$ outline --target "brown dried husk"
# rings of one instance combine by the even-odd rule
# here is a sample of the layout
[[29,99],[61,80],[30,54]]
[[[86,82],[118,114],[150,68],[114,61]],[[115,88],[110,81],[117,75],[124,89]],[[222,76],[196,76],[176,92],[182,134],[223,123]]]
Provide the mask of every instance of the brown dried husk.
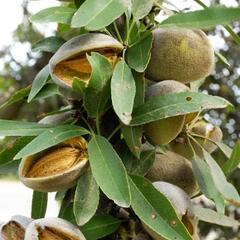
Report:
[[4,225],[1,232],[3,240],[24,240],[25,230],[20,224],[15,221],[11,221],[7,223],[9,224]]

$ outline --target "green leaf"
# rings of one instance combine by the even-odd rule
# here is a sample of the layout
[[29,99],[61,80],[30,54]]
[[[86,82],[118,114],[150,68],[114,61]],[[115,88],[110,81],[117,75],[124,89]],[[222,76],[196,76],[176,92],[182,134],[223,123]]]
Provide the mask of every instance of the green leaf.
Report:
[[[131,176],[130,184],[131,188],[132,197],[132,201],[131,205],[134,211],[141,220],[150,228],[155,232],[160,235],[167,239],[184,240],[190,240],[192,239],[190,235],[178,217],[173,207],[168,199],[160,192],[147,180],[142,177],[138,176]],[[177,224],[170,224],[174,222]]]
[[233,21],[240,19],[240,8],[229,8],[223,7],[218,6],[220,7],[213,7],[202,10],[195,11],[193,12],[179,13],[169,17],[169,18],[160,23],[159,27],[176,27],[197,28],[209,28],[214,27],[218,25],[222,25],[230,23]]
[[136,93],[136,87],[134,78],[132,73],[130,69],[123,59],[119,62],[118,62],[114,69],[113,75],[111,81],[111,94],[112,102],[114,110],[122,122],[127,125],[129,124],[132,118],[131,114],[133,109],[135,95]]
[[92,71],[91,77],[88,84],[86,89],[85,90],[84,101],[84,105],[87,110],[89,116],[94,117],[98,116],[105,110],[106,106],[107,103],[110,97],[110,79],[112,75],[112,66],[106,57],[105,57],[98,53],[92,53],[91,56],[87,56],[87,58],[93,70]]
[[135,19],[141,19],[147,15],[151,10],[153,6],[154,0],[132,0],[132,13]]
[[61,46],[66,42],[63,38],[54,36],[55,37],[50,37],[42,39],[34,44],[33,43],[32,50],[32,51],[37,52],[35,51],[46,52],[55,53],[58,49]]
[[226,175],[228,175],[234,171],[238,166],[240,163],[240,143],[237,143],[234,148],[231,155],[230,159],[223,165],[223,170]]
[[125,141],[127,144],[127,145],[133,154],[138,158],[140,157],[141,150],[141,146],[142,132],[143,132],[142,127],[135,127],[127,126],[123,125],[121,128],[122,133]]
[[[150,60],[153,37],[152,32],[145,37],[146,38],[141,38],[141,36],[139,36],[140,41],[139,41],[135,44],[129,48],[127,50],[127,61],[130,67],[138,72],[143,72],[145,71]],[[143,33],[146,34],[146,32]]]
[[202,149],[204,154],[204,158],[208,165],[211,171],[211,174],[214,181],[215,185],[218,190],[224,197],[227,200],[233,204],[238,205],[240,205],[240,198],[238,193],[234,186],[230,183],[227,180],[221,168],[220,167],[208,152],[203,149]]
[[27,87],[22,89],[21,89],[17,91],[4,103],[0,106],[0,110],[9,106],[15,103],[25,100],[27,98],[30,91],[30,86]]
[[86,89],[86,81],[84,81],[78,78],[74,78],[73,80],[72,87],[73,91],[74,91],[80,95],[81,96],[83,96]]
[[28,97],[28,103],[32,101],[33,99],[40,91],[46,83],[48,79],[50,73],[49,72],[49,66],[47,65],[38,73],[33,81],[32,85],[31,90]]
[[118,219],[108,215],[104,215],[102,216],[95,216],[86,224],[80,228],[84,235],[88,240],[93,240],[100,239],[111,234],[111,233],[115,232],[120,225],[122,221]]
[[[143,130],[142,126],[138,126],[134,127],[130,126],[125,126],[123,125],[121,129],[122,131],[123,136],[126,143],[131,152],[138,158],[140,157],[142,140],[141,142]],[[136,85],[136,93],[134,103],[134,107],[136,107],[144,103],[145,95],[145,82],[144,75],[141,73],[133,72],[134,77]]]
[[197,155],[193,158],[192,163],[194,174],[198,182],[199,186],[201,190],[207,198],[211,199],[215,202],[218,212],[223,214],[225,211],[225,202],[222,196],[219,192],[216,187],[209,167],[207,163],[202,159],[200,159]]
[[142,152],[139,159],[136,158],[129,152],[122,157],[124,163],[127,170],[129,174],[139,175],[141,176],[145,176],[152,166],[155,159],[155,149],[151,150],[150,150]]
[[54,22],[66,24],[70,24],[71,22],[72,17],[75,11],[75,9],[67,7],[59,6],[61,7],[53,7],[42,10],[30,17],[30,21],[32,22],[39,23],[43,23]]
[[214,142],[218,147],[224,154],[227,158],[230,158],[232,154],[232,149],[227,145],[222,142]]
[[103,28],[107,26],[124,13],[124,6],[122,0],[103,0],[99,1],[93,0],[86,0],[80,7],[74,15],[72,19],[71,25],[73,28],[77,28],[84,27],[89,30],[98,30]]
[[62,203],[60,211],[58,217],[66,220],[70,222],[75,225],[77,225],[73,211],[73,202],[69,201],[65,201],[65,199]]
[[215,52],[215,54],[220,62],[222,62],[226,67],[230,67],[231,66],[226,57],[219,52]]
[[240,222],[223,214],[218,213],[211,209],[203,208],[199,206],[193,206],[193,211],[196,217],[201,221],[207,222],[223,226],[228,227],[236,227],[240,226]]
[[59,88],[56,84],[52,84],[48,83],[49,84],[46,84],[34,98],[34,100],[38,100],[43,99],[57,95],[62,96],[61,91],[60,93]]
[[81,176],[78,182],[77,187],[75,193],[73,209],[77,224],[80,226],[86,224],[94,215],[97,209],[99,201],[99,188],[89,169],[83,176]]
[[89,143],[88,147],[89,159],[94,178],[104,193],[118,205],[122,207],[129,207],[130,203],[130,195],[129,184],[126,170],[121,160],[115,151],[110,143],[103,137],[98,135],[93,137]]
[[14,158],[15,159],[23,158],[33,154],[37,153],[60,143],[71,138],[84,135],[89,133],[87,130],[81,127],[73,125],[61,125],[63,126],[58,126],[55,128],[48,130],[45,131],[34,139],[34,140],[25,146]]
[[40,124],[31,122],[15,121],[9,120],[1,120],[0,118],[0,135],[5,136],[36,136],[47,130],[52,128],[52,126],[44,124]]
[[47,209],[48,193],[33,191],[32,204],[31,217],[34,219],[44,218]]
[[184,115],[188,113],[197,112],[201,110],[207,109],[211,109],[224,108],[231,104],[226,100],[222,98],[208,95],[202,93],[190,92],[182,92],[184,93],[165,94],[167,95],[153,97],[145,103],[134,109],[133,114],[133,118],[130,124],[134,126],[138,125],[142,125],[154,121],[174,116]]
[[6,177],[6,175],[11,175],[9,174],[13,175],[13,173],[16,177],[18,173],[19,163],[20,165],[20,160],[15,160],[17,161],[11,161],[5,164],[1,165],[0,166],[0,175],[4,175],[2,176]]
[[33,140],[33,137],[20,137],[22,138],[18,138],[11,146],[4,149],[0,154],[0,165],[2,165],[10,162],[13,161],[14,156],[24,147],[30,142]]

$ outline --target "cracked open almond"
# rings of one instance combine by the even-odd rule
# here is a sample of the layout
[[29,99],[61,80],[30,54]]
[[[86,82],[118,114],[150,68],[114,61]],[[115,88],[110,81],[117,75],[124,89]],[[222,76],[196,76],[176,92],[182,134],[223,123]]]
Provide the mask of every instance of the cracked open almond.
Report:
[[17,215],[15,216],[13,216],[11,220],[5,224],[3,224],[0,228],[0,239],[3,240],[24,240],[25,234],[25,230],[32,220],[32,219],[23,216]]
[[92,71],[91,66],[87,59],[86,54],[90,54],[92,52],[97,52],[105,56],[114,67],[118,60],[118,54],[123,50],[123,45],[113,38],[107,35],[99,33],[88,33],[75,37],[64,44],[63,44],[50,60],[49,64],[50,70],[51,75],[54,82],[59,85],[66,88],[71,88],[74,78],[79,78],[82,80],[87,82],[89,79]]
[[58,218],[46,218],[44,219],[39,219],[34,221],[30,224],[26,230],[25,240],[86,240],[85,238],[78,228],[73,225],[69,222],[65,220]]
[[81,137],[76,137],[65,141],[55,146],[41,152],[28,157],[22,160],[19,169],[19,176],[21,181],[28,187],[38,191],[48,192],[57,191],[69,188],[75,185],[77,181],[81,174],[85,171],[88,161],[86,145],[86,141]]

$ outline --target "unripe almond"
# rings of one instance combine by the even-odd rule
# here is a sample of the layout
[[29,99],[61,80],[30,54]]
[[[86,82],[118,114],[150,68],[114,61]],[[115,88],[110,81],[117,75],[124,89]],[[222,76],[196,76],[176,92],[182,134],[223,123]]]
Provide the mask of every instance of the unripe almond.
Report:
[[196,29],[174,28],[158,28],[153,31],[153,42],[150,61],[146,71],[147,77],[155,81],[159,81],[163,80],[172,79],[183,83],[187,83],[207,77],[213,70],[215,65],[214,60],[214,50],[206,35],[203,31]]
[[[167,144],[177,137],[177,135],[181,132],[184,125],[185,120],[185,116],[183,115],[179,115],[181,116],[176,116],[163,119],[149,123],[144,126],[145,135],[149,141],[150,142],[155,145],[163,145]],[[186,92],[190,90],[187,86],[181,83],[177,82],[173,80],[167,80],[154,84],[149,87],[148,88],[146,92],[146,98],[147,100],[152,98],[156,96],[162,96],[167,94],[174,93]]]
[[154,163],[152,167],[147,174],[146,177],[153,182],[158,181],[163,181],[171,183],[183,189],[188,195],[193,196],[199,191],[199,188],[196,179],[195,179],[191,163],[189,160],[180,155],[170,151],[168,151],[164,154],[156,154],[156,157]]

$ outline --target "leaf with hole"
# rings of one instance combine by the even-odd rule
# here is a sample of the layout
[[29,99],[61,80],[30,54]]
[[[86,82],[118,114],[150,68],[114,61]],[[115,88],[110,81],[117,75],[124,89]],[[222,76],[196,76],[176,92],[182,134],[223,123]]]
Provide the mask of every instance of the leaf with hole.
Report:
[[133,112],[133,118],[130,124],[133,126],[145,124],[151,122],[162,119],[175,116],[184,115],[188,113],[197,112],[201,110],[209,109],[213,109],[224,108],[230,105],[228,101],[222,98],[204,94],[203,93],[189,92],[185,92],[181,93],[168,94],[161,96],[157,96],[152,98],[143,104],[135,108]]
[[[139,218],[151,229],[158,234],[162,236],[167,239],[186,240],[192,240],[192,238],[181,221],[178,217],[173,207],[168,199],[160,192],[147,180],[142,177],[138,176],[131,176],[130,181],[132,200],[131,205],[134,211]],[[170,224],[173,222],[177,224]]]

